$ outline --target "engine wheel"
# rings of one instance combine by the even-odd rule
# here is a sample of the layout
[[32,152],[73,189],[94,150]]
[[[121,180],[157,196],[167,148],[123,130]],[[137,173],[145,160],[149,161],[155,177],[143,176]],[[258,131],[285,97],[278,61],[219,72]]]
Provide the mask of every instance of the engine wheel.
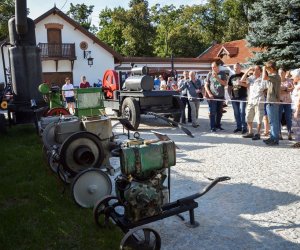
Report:
[[161,249],[161,239],[159,235],[154,229],[148,228],[141,226],[142,227],[138,227],[134,228],[125,234],[120,244],[120,248],[121,250],[130,249],[135,249],[144,250],[148,249],[157,250]]
[[119,201],[117,197],[109,195],[104,197],[95,204],[93,211],[94,219],[96,224],[101,228],[108,227],[109,223],[109,219],[110,215],[112,212],[116,213],[120,215],[124,214],[124,208]]
[[112,188],[112,184],[110,179],[108,175],[104,172],[98,169],[89,169],[82,172],[77,175],[73,181],[72,186],[72,192],[74,201],[80,206],[86,208],[94,207],[95,203],[100,199],[106,196],[111,194]]
[[64,170],[65,170],[74,176],[80,172],[89,168],[99,168],[103,162],[105,154],[102,144],[99,138],[95,134],[85,131],[81,131],[83,132],[78,132],[73,134],[66,139],[63,143],[60,149],[60,161],[63,166]]
[[135,99],[131,97],[126,97],[122,104],[122,116],[130,121],[131,125],[137,130],[138,126],[139,128],[140,120],[140,109],[138,103]]
[[70,113],[67,109],[58,107],[57,108],[53,108],[47,111],[48,112],[44,115],[47,116],[53,116],[66,115],[70,115]]

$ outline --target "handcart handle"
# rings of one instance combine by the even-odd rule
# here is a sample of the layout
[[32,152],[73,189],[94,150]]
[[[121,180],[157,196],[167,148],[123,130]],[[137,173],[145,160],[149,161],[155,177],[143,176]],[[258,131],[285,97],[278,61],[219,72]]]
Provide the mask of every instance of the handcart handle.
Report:
[[204,195],[205,194],[217,184],[217,183],[225,181],[232,179],[231,178],[227,176],[222,176],[224,177],[219,177],[215,178],[212,182],[203,189],[202,192],[199,192],[187,197],[177,200],[178,203],[194,200]]

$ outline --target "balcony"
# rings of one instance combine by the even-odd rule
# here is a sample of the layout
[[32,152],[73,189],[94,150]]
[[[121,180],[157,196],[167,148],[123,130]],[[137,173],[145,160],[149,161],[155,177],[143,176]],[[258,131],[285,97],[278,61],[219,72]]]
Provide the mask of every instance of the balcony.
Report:
[[75,49],[75,43],[39,43],[38,45],[41,50],[41,59],[44,60],[57,60],[55,61],[62,60],[69,60],[73,61],[76,60]]

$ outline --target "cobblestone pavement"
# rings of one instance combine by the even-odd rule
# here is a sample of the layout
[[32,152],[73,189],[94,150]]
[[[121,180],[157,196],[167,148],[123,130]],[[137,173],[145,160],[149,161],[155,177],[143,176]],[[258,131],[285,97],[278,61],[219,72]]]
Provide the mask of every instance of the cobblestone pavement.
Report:
[[209,193],[198,199],[199,207],[195,209],[195,218],[201,225],[196,228],[189,228],[185,224],[189,217],[188,213],[184,213],[185,221],[181,221],[179,217],[175,216],[150,224],[149,227],[156,229],[162,237],[162,250],[185,249],[193,250],[204,249],[300,249],[300,151],[289,146],[293,143],[286,139],[286,133],[284,133],[285,140],[281,141],[279,146],[269,147],[264,145],[263,140],[255,141],[242,138],[240,134],[233,134],[234,127],[232,108],[228,107],[222,121],[225,131],[214,133],[209,132],[206,106],[201,104],[200,113],[200,128],[194,128],[190,125],[186,125],[194,134],[196,138],[191,138],[182,133],[180,129],[168,127],[165,123],[151,117],[144,117],[140,126],[139,131],[143,138],[153,138],[150,129],[168,134],[171,139],[175,141],[179,149],[177,153],[177,164],[171,170],[171,201],[196,193],[209,183],[208,178],[214,178],[220,176],[230,176],[232,180],[216,185]]

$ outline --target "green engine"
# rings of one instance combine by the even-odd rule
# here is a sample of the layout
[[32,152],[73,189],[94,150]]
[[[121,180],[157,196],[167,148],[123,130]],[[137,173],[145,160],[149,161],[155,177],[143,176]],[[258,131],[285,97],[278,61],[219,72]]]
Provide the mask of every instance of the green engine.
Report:
[[176,164],[175,142],[169,141],[153,143],[148,145],[144,144],[139,139],[139,143],[130,143],[121,149],[121,170],[122,174],[116,179],[115,186],[116,192],[119,199],[125,207],[125,217],[130,221],[135,222],[145,218],[160,214],[161,213],[163,205],[169,202],[168,189],[164,184],[167,177],[166,169]]

